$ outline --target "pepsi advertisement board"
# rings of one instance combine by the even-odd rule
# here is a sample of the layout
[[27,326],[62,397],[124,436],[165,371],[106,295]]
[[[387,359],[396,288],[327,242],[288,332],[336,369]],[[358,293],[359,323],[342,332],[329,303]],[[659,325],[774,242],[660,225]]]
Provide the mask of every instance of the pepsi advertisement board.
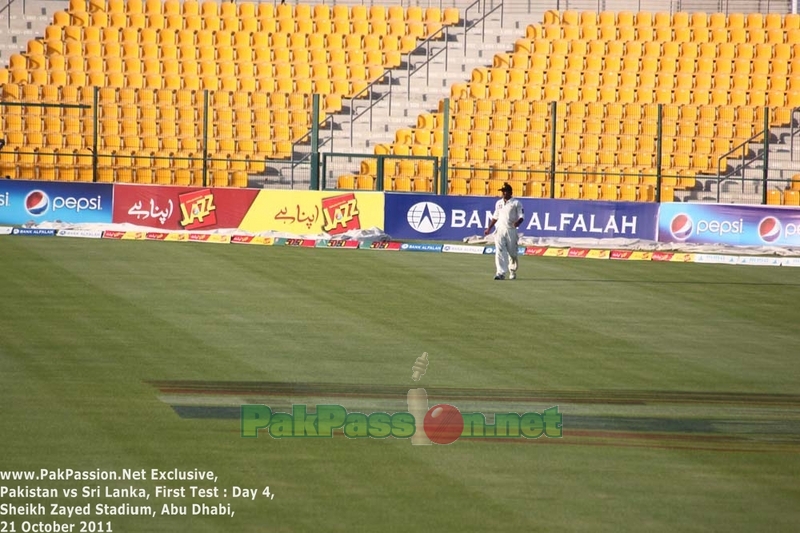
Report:
[[73,223],[112,223],[113,184],[49,182],[43,181],[0,180],[0,224],[9,225],[20,225],[32,222],[37,223],[59,221]]
[[[530,237],[583,238],[626,238],[655,240],[658,215],[658,205],[653,203],[607,202],[522,198],[517,198],[523,205],[525,219],[519,230],[522,235]],[[466,237],[482,235],[491,220],[498,197],[438,196],[419,194],[387,193],[385,197],[385,231],[395,239],[461,240]]]
[[710,204],[666,203],[661,206],[659,214],[659,223],[658,240],[662,242],[678,243],[721,244],[743,246],[800,246],[800,209]]

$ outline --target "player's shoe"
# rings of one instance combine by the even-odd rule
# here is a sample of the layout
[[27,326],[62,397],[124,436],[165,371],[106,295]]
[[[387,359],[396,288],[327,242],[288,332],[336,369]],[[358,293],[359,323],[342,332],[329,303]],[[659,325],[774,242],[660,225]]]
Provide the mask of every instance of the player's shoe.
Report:
[[516,272],[512,271],[511,270],[509,277],[510,280],[515,280],[516,278]]
[[497,274],[494,278],[494,280],[504,280],[505,278],[503,274]]

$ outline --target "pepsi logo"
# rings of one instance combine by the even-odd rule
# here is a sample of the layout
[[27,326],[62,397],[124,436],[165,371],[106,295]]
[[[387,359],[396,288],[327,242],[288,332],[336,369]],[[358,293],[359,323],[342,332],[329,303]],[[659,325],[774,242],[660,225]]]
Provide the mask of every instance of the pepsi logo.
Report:
[[782,230],[782,226],[779,220],[772,216],[767,216],[761,220],[758,226],[758,233],[761,240],[767,243],[773,243],[781,237]]
[[672,220],[670,224],[670,234],[676,239],[683,242],[691,236],[694,228],[694,224],[691,218],[686,213],[678,213]]
[[40,216],[46,213],[50,204],[50,200],[46,193],[40,190],[32,190],[25,198],[24,204],[27,212],[33,216]]

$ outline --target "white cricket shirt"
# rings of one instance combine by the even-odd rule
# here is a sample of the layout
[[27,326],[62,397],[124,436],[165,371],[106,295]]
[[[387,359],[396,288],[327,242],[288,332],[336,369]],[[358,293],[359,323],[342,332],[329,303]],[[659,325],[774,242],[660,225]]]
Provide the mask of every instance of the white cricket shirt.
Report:
[[512,198],[507,201],[505,199],[501,199],[496,202],[495,211],[493,217],[497,221],[495,226],[499,229],[506,229],[515,228],[516,223],[520,218],[524,218],[524,213],[522,205],[517,199]]

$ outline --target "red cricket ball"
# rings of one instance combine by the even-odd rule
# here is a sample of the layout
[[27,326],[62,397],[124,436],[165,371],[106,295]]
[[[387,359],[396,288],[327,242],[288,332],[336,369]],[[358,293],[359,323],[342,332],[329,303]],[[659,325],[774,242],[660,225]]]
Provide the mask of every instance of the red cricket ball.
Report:
[[430,409],[426,414],[424,420],[424,430],[429,439],[433,442],[439,444],[450,444],[459,438],[463,431],[464,425],[464,421],[460,412],[456,407],[446,404],[438,404]]

